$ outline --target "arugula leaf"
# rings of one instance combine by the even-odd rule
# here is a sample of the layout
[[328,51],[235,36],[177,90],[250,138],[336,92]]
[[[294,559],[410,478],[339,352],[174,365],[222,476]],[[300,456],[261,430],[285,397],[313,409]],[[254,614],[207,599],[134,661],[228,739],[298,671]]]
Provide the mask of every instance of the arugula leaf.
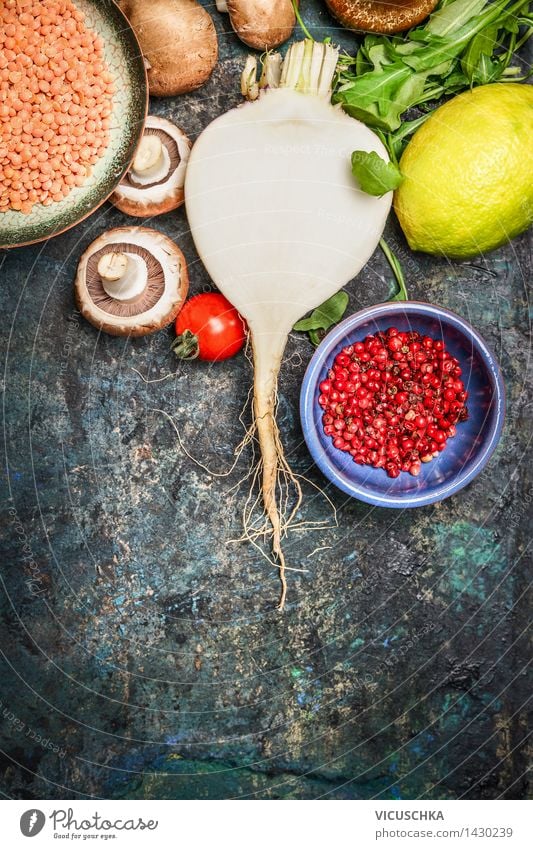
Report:
[[352,172],[362,190],[368,194],[375,196],[380,196],[395,189],[400,185],[404,178],[401,174],[398,167],[392,162],[387,162],[375,152],[368,152],[361,150],[353,151],[351,158]]
[[300,320],[294,325],[293,330],[297,331],[308,332],[312,343],[317,346],[327,331],[340,321],[344,314],[348,304],[349,298],[346,292],[340,291],[314,310],[309,317]]
[[384,65],[388,63],[385,45],[377,44],[368,50],[368,56],[373,65],[376,70],[381,70]]
[[[396,94],[401,85],[412,75],[413,71],[402,63],[396,62],[378,71],[373,70],[355,78],[350,87],[344,86],[338,89],[333,98],[334,102],[340,102],[347,113],[369,125],[387,131],[396,130],[401,124],[401,113],[408,107],[403,103],[397,103]],[[387,110],[385,115],[381,115],[379,111],[379,104],[387,104]]]
[[[393,36],[370,34],[365,37],[354,60],[344,54],[339,65],[333,99],[333,103],[340,103],[345,111],[381,133],[392,157],[399,157],[418,124],[417,113],[409,115],[410,121],[403,123],[402,118],[408,109],[417,108],[420,114],[437,108],[433,101],[467,90],[472,86],[489,82],[518,80],[511,66],[514,52],[525,42],[533,26],[529,0],[440,0],[437,9],[426,22],[404,33]],[[520,80],[528,79],[527,72]],[[520,27],[526,28],[525,33],[520,32]]]
[[471,20],[472,17],[482,11],[487,4],[488,0],[455,0],[455,2],[449,4],[433,13],[426,27],[427,32],[433,35],[444,37],[452,35],[464,24]]
[[500,26],[498,22],[491,24],[475,36],[470,43],[461,60],[461,67],[466,77],[472,82],[477,78],[483,61],[491,57],[497,44],[497,37]]

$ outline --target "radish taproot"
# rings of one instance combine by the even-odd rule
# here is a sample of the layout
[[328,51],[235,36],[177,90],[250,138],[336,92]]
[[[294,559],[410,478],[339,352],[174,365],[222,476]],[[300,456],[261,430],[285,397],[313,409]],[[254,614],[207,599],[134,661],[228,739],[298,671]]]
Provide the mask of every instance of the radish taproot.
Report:
[[289,524],[283,521],[278,504],[280,483],[288,477],[300,488],[285,459],[276,421],[278,373],[288,336],[295,322],[331,296],[359,272],[377,247],[391,206],[392,192],[380,197],[367,196],[357,187],[350,170],[350,155],[353,150],[374,151],[388,161],[385,147],[371,130],[330,103],[331,87],[339,52],[332,45],[305,40],[291,45],[279,76],[279,56],[267,54],[258,89],[252,62],[247,63],[242,88],[258,98],[229,111],[209,124],[193,146],[186,175],[185,194],[188,220],[198,253],[213,281],[248,323],[254,363],[254,421],[261,452],[263,503],[281,583],[280,610],[284,605],[286,594],[285,561],[281,542]]

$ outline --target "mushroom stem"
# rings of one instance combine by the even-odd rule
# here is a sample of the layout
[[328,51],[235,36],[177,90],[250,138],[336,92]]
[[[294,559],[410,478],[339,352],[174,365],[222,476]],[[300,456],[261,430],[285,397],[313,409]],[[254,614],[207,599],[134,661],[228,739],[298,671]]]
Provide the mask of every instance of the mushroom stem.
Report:
[[136,300],[145,291],[148,281],[148,272],[146,264],[142,257],[132,254],[116,252],[105,253],[100,259],[97,268],[105,292],[111,297],[122,302],[130,302]]
[[145,133],[140,143],[130,171],[130,178],[135,182],[141,185],[153,183],[163,179],[168,175],[171,165],[170,156],[167,149],[158,136]]
[[125,254],[114,252],[115,253],[104,254],[101,258],[98,264],[98,272],[102,280],[110,283],[118,281],[124,276],[127,268],[127,258]]

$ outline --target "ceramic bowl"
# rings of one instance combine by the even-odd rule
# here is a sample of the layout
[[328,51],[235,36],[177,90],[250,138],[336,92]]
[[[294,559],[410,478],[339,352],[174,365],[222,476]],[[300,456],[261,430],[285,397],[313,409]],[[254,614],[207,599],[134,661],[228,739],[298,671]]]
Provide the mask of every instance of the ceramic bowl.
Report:
[[[499,440],[503,426],[505,405],[503,380],[495,357],[477,331],[459,316],[445,309],[425,303],[413,302],[396,303],[392,302],[375,306],[354,314],[333,329],[318,347],[307,368],[301,391],[300,412],[304,436],[312,457],[327,478],[346,493],[370,504],[394,508],[416,507],[438,502],[458,492],[475,478],[487,463]],[[469,394],[467,403],[469,418],[458,424],[456,436],[448,440],[445,450],[431,462],[422,464],[420,476],[416,477],[404,472],[394,479],[389,478],[384,470],[355,464],[349,454],[333,447],[332,440],[324,434],[322,424],[323,411],[318,402],[318,385],[325,377],[335,357],[342,348],[378,331],[384,331],[393,325],[402,331],[412,330],[444,340],[447,350],[460,361],[462,379]]]
[[110,141],[105,153],[95,165],[91,175],[83,186],[73,189],[64,200],[45,206],[36,204],[30,214],[13,211],[0,213],[0,247],[10,248],[47,239],[74,226],[93,212],[110,196],[128,169],[143,131],[148,101],[148,88],[144,63],[138,42],[124,15],[115,3],[98,0],[76,0],[76,6],[86,14],[85,24],[98,33],[104,40],[106,62],[115,82],[114,104]]

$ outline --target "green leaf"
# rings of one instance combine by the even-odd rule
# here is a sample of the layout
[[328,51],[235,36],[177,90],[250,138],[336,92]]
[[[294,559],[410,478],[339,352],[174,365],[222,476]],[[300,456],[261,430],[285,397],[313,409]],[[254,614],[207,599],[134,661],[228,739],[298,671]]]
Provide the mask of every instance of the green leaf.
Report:
[[308,317],[300,320],[294,325],[293,330],[301,332],[307,332],[322,329],[324,329],[324,320],[320,316],[316,316],[316,311]]
[[386,51],[386,46],[383,44],[379,44],[372,47],[368,52],[368,56],[370,61],[376,70],[381,71],[384,65],[389,64],[389,62]]
[[391,125],[390,120],[384,120],[377,115],[377,106],[371,105],[366,108],[354,104],[343,102],[341,98],[336,97],[334,102],[342,102],[344,111],[352,117],[366,124],[367,126],[387,132],[397,129],[401,123],[399,120]]
[[428,119],[431,113],[428,112],[413,120],[403,122],[401,128],[383,140],[387,148],[391,154],[397,161],[400,156],[405,139],[409,137]]
[[362,190],[368,194],[375,196],[380,196],[397,188],[404,179],[396,165],[392,162],[387,162],[374,151],[370,152],[359,150],[352,152],[351,162],[353,174]]
[[[400,125],[402,115],[407,109],[418,101],[422,95],[425,87],[428,73],[426,72],[412,74],[399,85],[394,94],[394,103],[384,104],[382,100],[379,105],[380,113],[386,115],[388,110],[389,117],[394,116]],[[384,110],[384,106],[389,108]]]
[[363,48],[360,48],[357,53],[355,61],[355,72],[357,77],[361,77],[363,74],[368,72],[372,70],[372,66]]
[[292,327],[296,331],[309,332],[310,339],[314,345],[318,345],[328,329],[338,323],[345,313],[348,303],[349,298],[346,292],[340,291],[314,310],[309,317],[300,320]]
[[401,281],[397,279],[398,287],[398,292],[388,300],[392,302],[397,302],[408,301],[409,299],[408,293],[405,284],[403,280]]
[[[511,72],[512,56],[531,34],[530,0],[440,0],[437,11],[425,22],[403,34],[388,36],[374,34],[366,36],[352,64],[348,56],[339,69],[333,99],[333,103],[339,103],[348,114],[385,134],[394,155],[400,156],[410,134],[403,131],[402,117],[409,108],[417,108],[421,111],[433,111],[438,100],[468,89],[473,85],[515,78]],[[415,112],[408,119],[418,119]]]
[[314,330],[309,332],[309,336],[310,340],[315,347],[317,347],[325,336],[326,335],[324,330],[316,331],[318,330]]
[[[407,107],[404,102],[397,103],[396,98],[397,91],[412,74],[412,70],[402,62],[398,61],[379,71],[371,71],[355,78],[348,88],[343,85],[337,91],[334,97],[334,102],[340,102],[347,113],[371,126],[375,126],[386,131],[396,130],[400,124],[400,115]],[[379,112],[379,103],[387,105],[387,111],[382,118]]]
[[473,16],[478,14],[487,4],[488,0],[455,0],[455,2],[449,3],[447,6],[432,14],[428,24],[425,28],[430,34],[443,37],[448,37],[453,36],[458,29],[464,24],[471,20]]
[[348,304],[349,298],[346,292],[340,291],[331,297],[314,311],[318,315],[322,318],[323,324],[323,329],[327,329],[340,321],[344,314]]
[[468,46],[461,60],[461,67],[466,77],[471,82],[476,78],[476,72],[480,68],[482,60],[491,57],[497,44],[497,37],[500,26],[498,22],[491,24],[475,36]]

